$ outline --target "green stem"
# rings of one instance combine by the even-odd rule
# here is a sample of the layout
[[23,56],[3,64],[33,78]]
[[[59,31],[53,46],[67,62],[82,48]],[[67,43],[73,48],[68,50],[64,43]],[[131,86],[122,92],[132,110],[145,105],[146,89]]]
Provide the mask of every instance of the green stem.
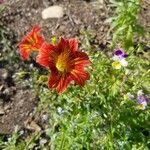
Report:
[[63,150],[64,149],[65,141],[65,135],[63,131],[62,136],[62,138],[60,148],[60,150]]

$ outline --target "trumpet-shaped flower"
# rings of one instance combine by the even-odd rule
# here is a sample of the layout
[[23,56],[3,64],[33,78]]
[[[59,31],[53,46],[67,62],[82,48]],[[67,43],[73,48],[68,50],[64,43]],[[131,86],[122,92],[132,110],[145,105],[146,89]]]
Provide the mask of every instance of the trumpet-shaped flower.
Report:
[[82,86],[86,83],[84,82],[90,78],[89,74],[84,68],[91,63],[86,53],[79,51],[78,50],[78,43],[76,39],[67,39],[61,38],[57,45],[46,44],[46,43],[42,46],[38,56],[37,57],[37,62],[42,65],[42,66],[47,67],[51,70],[51,74],[49,77],[49,82],[48,84],[49,88],[54,89],[56,89],[57,92],[60,93],[64,92],[70,83],[72,81],[81,86]]
[[121,50],[116,50],[113,57],[114,62],[112,64],[113,68],[117,69],[121,69],[122,66],[125,67],[129,64],[128,63],[125,59],[128,55],[123,52],[125,51]]
[[36,51],[38,52],[39,51],[41,47],[44,42],[44,38],[40,35],[39,34],[40,30],[41,32],[41,28],[37,26],[36,26],[30,31],[32,32],[27,33],[27,34],[19,44],[20,53],[21,57],[25,60],[29,58],[30,53]]

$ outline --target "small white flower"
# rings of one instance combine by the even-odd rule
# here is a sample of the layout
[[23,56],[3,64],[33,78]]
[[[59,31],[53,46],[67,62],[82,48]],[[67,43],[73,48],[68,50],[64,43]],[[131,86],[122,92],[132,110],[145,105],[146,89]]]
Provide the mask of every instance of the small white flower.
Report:
[[128,92],[127,95],[130,100],[133,100],[134,99],[134,95],[132,95],[132,94]]
[[63,114],[64,110],[60,107],[59,108],[58,106],[57,111],[59,114]]

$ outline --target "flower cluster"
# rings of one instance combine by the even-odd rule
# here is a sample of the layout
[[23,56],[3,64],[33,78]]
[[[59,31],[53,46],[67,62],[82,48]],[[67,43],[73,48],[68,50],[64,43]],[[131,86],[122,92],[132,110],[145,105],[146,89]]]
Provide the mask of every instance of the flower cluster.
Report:
[[129,64],[128,63],[126,60],[126,57],[129,55],[125,54],[126,53],[122,50],[119,49],[115,51],[113,58],[114,62],[112,63],[112,67],[116,69],[121,69],[122,66],[125,67]]
[[85,70],[85,66],[90,65],[91,63],[86,53],[79,51],[78,50],[78,43],[76,39],[67,39],[61,38],[58,43],[52,44],[45,42],[45,41],[42,35],[40,35],[41,28],[36,26],[32,30],[32,31],[27,34],[20,43],[19,45],[20,53],[21,57],[25,60],[29,59],[29,55],[33,52],[37,52],[36,62],[45,67],[49,69],[50,69],[51,73],[49,76],[48,83],[48,87],[51,89],[56,89],[57,92],[60,93],[64,92],[67,88],[69,84],[73,81],[77,84],[81,86],[84,86],[86,79],[87,81],[90,77],[89,73]]
[[[139,90],[137,93],[136,104],[137,104],[136,108],[139,109],[143,110],[146,109],[146,108],[148,104],[148,97],[144,94],[142,90]],[[133,100],[134,100],[134,95],[130,94],[132,93],[127,93],[127,95],[128,99]]]

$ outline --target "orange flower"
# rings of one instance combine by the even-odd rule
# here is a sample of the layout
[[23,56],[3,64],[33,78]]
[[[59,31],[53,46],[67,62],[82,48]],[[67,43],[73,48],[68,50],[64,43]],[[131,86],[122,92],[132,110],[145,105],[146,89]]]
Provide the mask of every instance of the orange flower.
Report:
[[84,70],[84,67],[90,64],[92,64],[91,63],[88,57],[84,52],[78,51],[78,43],[76,39],[67,39],[61,38],[58,44],[56,45],[46,44],[46,43],[41,47],[41,51],[39,51],[39,55],[37,57],[37,62],[42,65],[42,66],[47,67],[51,70],[51,74],[49,77],[49,82],[48,84],[49,88],[56,89],[57,92],[60,93],[64,92],[68,86],[71,81],[75,81],[75,83],[81,86],[82,86],[86,83],[84,82],[90,78],[90,77],[88,72]]
[[40,35],[39,34],[40,30],[41,32],[41,28],[37,26],[36,26],[31,30],[32,31],[28,33],[19,44],[20,53],[21,57],[25,60],[29,58],[29,54],[34,51],[39,51],[44,41],[44,38]]

